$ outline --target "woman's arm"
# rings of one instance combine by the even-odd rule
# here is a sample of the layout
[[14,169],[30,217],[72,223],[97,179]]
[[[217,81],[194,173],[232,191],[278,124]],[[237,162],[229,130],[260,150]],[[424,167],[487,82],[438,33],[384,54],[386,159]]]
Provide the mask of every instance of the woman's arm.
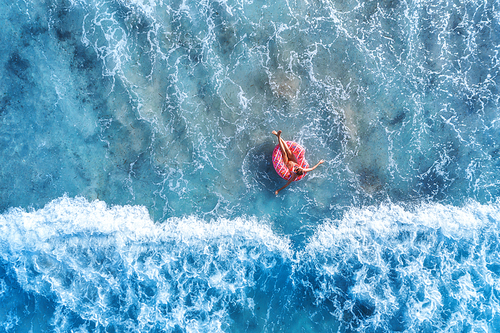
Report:
[[275,195],[278,195],[278,193],[289,185],[297,176],[293,174],[292,175],[288,181],[283,187],[276,191],[275,190]]
[[303,169],[305,172],[309,172],[312,171],[317,168],[320,164],[324,163],[324,160],[320,160],[316,165],[311,168]]

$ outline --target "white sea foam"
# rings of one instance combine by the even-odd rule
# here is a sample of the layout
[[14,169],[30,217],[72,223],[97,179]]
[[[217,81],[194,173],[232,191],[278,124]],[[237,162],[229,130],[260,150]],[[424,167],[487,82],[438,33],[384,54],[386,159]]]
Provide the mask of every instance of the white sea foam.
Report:
[[[500,213],[500,204],[483,205],[471,202],[461,207],[456,207],[438,204],[424,204],[407,209],[392,203],[375,208],[351,209],[342,220],[332,220],[321,225],[299,257],[304,258],[303,269],[312,269],[316,284],[322,281],[313,291],[319,304],[334,304],[339,321],[353,306],[353,299],[361,304],[353,310],[360,312],[365,324],[372,329],[378,328],[394,330],[404,327],[411,330],[420,330],[431,322],[435,329],[446,330],[469,325],[477,330],[490,324],[492,317],[489,313],[496,311],[500,305],[496,298],[490,296],[490,290],[499,291],[500,279],[496,266],[491,265],[500,258],[496,248],[499,237]],[[456,319],[443,321],[443,317]],[[399,327],[397,321],[405,324]]]
[[[292,253],[287,240],[274,234],[269,227],[252,219],[219,220],[208,223],[192,217],[170,219],[162,224],[154,223],[143,206],[108,206],[100,201],[89,202],[85,199],[62,197],[35,211],[12,209],[0,217],[2,258],[15,273],[16,279],[24,290],[56,299],[59,306],[75,312],[84,319],[106,326],[111,325],[118,329],[132,326],[136,330],[150,329],[158,325],[172,329],[178,326],[188,331],[223,331],[223,327],[229,323],[228,308],[231,303],[252,312],[254,302],[245,295],[256,283],[255,278],[264,271],[274,270],[275,266],[291,260]],[[59,310],[53,319],[55,324],[64,326],[66,310]]]
[[[315,295],[312,304],[299,304],[300,308],[313,306],[329,321],[341,322],[348,312],[354,317],[349,325],[361,322],[365,329],[399,329],[419,330],[431,322],[434,328],[450,329],[456,325],[479,327],[490,325],[492,313],[500,308],[494,295],[500,285],[497,243],[499,238],[500,208],[498,204],[482,205],[472,202],[462,207],[428,204],[407,208],[392,204],[351,210],[340,220],[330,220],[321,225],[303,250],[294,250],[287,238],[278,235],[266,224],[253,218],[220,219],[207,222],[193,216],[169,219],[162,223],[152,221],[146,208],[138,206],[108,206],[102,201],[90,202],[82,198],[62,197],[35,211],[12,209],[0,216],[0,230],[1,258],[24,291],[54,299],[57,305],[51,322],[65,331],[74,324],[66,310],[71,310],[84,320],[101,326],[119,329],[148,330],[158,325],[172,330],[177,327],[187,331],[225,332],[234,319],[231,315],[237,307],[248,321],[270,300],[257,295],[269,288],[268,283],[282,275],[291,282],[291,290],[280,282],[273,288],[283,288],[287,295],[279,295],[292,304],[303,297],[303,291]],[[281,309],[267,309],[268,313],[263,325],[285,320]],[[10,288],[2,281],[2,290]]]

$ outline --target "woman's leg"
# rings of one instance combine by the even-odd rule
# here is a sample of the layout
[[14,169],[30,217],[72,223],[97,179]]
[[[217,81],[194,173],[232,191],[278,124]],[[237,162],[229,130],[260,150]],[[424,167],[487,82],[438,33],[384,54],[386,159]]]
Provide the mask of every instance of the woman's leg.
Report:
[[273,132],[278,138],[279,143],[283,158],[285,164],[288,164],[288,161],[291,160],[297,163],[296,157],[294,155],[289,148],[286,143],[281,137],[281,133],[282,131],[281,130],[276,133],[274,130]]
[[282,138],[281,140],[281,130],[277,131],[279,132],[273,131],[272,133],[277,136],[278,140],[278,144],[279,144],[282,155],[282,158],[286,166],[288,163],[288,155],[286,151],[287,146],[286,143],[285,144]]

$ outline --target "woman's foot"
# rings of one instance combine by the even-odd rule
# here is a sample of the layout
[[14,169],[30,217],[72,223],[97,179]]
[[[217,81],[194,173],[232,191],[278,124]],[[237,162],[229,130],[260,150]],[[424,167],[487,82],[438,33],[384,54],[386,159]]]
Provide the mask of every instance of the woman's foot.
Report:
[[277,136],[278,137],[281,135],[282,131],[280,130],[277,132],[273,130],[272,133],[273,134]]

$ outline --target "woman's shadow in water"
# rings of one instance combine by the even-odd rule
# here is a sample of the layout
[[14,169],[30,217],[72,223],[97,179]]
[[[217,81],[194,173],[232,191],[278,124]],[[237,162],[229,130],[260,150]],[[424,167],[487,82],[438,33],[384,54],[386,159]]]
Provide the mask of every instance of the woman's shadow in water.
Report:
[[270,196],[274,197],[274,191],[283,185],[285,181],[276,173],[272,161],[272,153],[276,145],[274,142],[267,141],[250,149],[244,159],[243,168],[244,181],[248,188],[252,188],[256,187]]

